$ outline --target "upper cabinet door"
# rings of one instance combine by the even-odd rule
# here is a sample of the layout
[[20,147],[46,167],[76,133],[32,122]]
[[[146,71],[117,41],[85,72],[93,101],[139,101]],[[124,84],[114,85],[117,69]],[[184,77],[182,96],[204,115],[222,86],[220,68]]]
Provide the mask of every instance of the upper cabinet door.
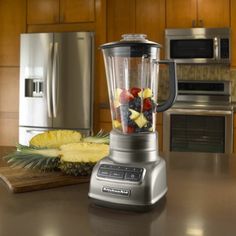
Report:
[[121,35],[124,34],[131,33],[135,33],[135,0],[107,0],[107,40],[108,42],[113,41],[117,41],[121,39]]
[[94,0],[60,0],[60,22],[63,23],[67,23],[86,22],[93,22],[95,19],[95,8],[94,4],[95,4]]
[[230,0],[198,0],[198,18],[199,26],[208,27],[229,27],[230,25]]
[[49,24],[68,23],[91,22],[95,21],[95,5],[94,7],[95,1],[93,0],[27,0],[27,24]]
[[27,3],[27,24],[52,24],[59,23],[59,0],[28,0]]
[[20,39],[20,33],[25,32],[25,6],[26,8],[25,0],[11,1],[13,0],[7,0],[3,1],[0,1],[0,32],[1,30],[0,37],[0,66],[19,66],[19,59]]
[[146,34],[148,39],[163,44],[164,37],[165,21],[165,0],[136,0],[136,33],[142,33]]
[[[231,54],[231,67],[232,67],[236,68],[236,13],[235,15],[236,9],[236,1],[231,1],[231,32],[231,49],[232,47]],[[235,147],[234,151],[236,154],[236,138],[235,141]],[[236,119],[235,120],[235,129],[236,127]],[[236,131],[235,133],[235,138],[236,136]],[[235,113],[235,118],[236,118],[236,114]]]
[[201,27],[229,27],[230,23],[230,0],[172,0],[166,0],[166,12],[167,18],[166,24],[167,28],[180,28]]
[[196,26],[197,14],[197,0],[166,0],[166,28],[189,28],[194,27]]

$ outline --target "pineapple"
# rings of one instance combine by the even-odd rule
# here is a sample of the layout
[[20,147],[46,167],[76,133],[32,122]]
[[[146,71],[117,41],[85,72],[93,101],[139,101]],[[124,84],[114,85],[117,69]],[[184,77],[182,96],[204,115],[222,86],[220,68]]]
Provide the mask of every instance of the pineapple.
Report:
[[77,176],[80,175],[87,175],[91,174],[92,168],[96,163],[98,161],[109,154],[109,147],[107,144],[91,143],[73,143],[71,144],[67,144],[60,147],[62,155],[60,160],[60,165],[59,167],[64,173]]
[[[75,138],[73,131],[70,131],[73,137],[71,138],[67,130],[55,130],[53,131],[49,131],[35,137],[30,141],[31,146],[18,145],[16,152],[12,153],[5,157],[9,164],[13,166],[20,166],[24,168],[38,169],[43,170],[60,170],[66,174],[75,175],[75,176],[82,175],[89,175],[97,161],[108,155],[109,151],[109,147],[107,144],[109,138],[107,134],[103,134],[101,131],[95,136],[86,137],[86,138],[78,140],[79,135],[77,133]],[[63,132],[65,136],[69,139],[63,138]],[[48,143],[47,145],[47,138],[50,137]],[[75,139],[77,142],[70,141]]]
[[33,137],[30,141],[30,146],[37,147],[57,148],[64,144],[69,143],[81,142],[82,136],[80,132],[71,130],[51,130],[39,134]]

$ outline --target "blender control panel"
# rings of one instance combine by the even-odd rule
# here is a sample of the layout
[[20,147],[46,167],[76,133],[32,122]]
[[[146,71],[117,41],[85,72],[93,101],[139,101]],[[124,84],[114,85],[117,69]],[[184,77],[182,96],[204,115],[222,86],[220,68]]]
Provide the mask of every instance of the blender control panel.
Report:
[[114,179],[127,181],[138,182],[141,180],[144,168],[130,167],[128,167],[116,165],[103,164],[101,165],[100,166],[96,176],[109,179]]

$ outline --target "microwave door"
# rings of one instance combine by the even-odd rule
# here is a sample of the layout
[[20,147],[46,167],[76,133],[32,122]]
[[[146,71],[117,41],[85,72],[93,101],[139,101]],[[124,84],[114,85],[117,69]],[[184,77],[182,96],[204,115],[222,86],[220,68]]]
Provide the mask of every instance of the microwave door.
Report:
[[209,38],[196,38],[194,39],[171,39],[169,45],[170,45],[169,54],[170,58],[176,60],[176,62],[182,63],[187,62],[192,63],[196,62],[197,63],[202,63],[210,61],[215,60],[218,55],[216,53],[215,47],[217,46],[214,38],[209,39]]
[[20,72],[20,96],[19,119],[19,125],[26,127],[52,127],[51,100],[50,88],[51,78],[51,57],[53,49],[53,34],[49,33],[39,33],[35,34],[21,34]]

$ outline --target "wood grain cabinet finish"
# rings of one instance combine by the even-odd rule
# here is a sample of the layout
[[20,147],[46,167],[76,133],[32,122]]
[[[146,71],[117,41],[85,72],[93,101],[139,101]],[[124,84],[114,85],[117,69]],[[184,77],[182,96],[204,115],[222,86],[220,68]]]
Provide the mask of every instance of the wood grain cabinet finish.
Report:
[[165,16],[165,0],[111,0],[107,0],[107,41],[116,41],[121,39],[121,34],[134,33],[146,34],[149,39],[160,43],[164,42]]
[[233,126],[233,152],[236,153],[236,113],[234,113]]
[[231,67],[232,67],[236,68],[236,1],[234,0],[232,0],[231,3],[231,25],[230,23],[231,29],[231,50],[232,48],[231,53]]
[[25,0],[5,0],[0,2],[0,57],[0,66],[19,66],[19,59],[20,37],[20,33],[25,32],[25,14],[26,8],[25,10],[26,3],[25,5]]
[[135,33],[135,0],[107,0],[107,41],[109,42],[113,41],[117,41],[121,39],[121,35],[124,34],[131,33]]
[[181,28],[202,27],[230,27],[230,0],[177,0],[179,1],[173,0],[166,0],[166,20],[167,18],[166,24],[167,28]]
[[19,72],[20,44],[20,34],[26,32],[26,0],[5,0],[0,2],[0,31],[1,29],[0,38],[0,135],[0,146],[14,146],[18,141],[18,125],[19,121],[18,117],[19,85]]
[[28,0],[27,3],[27,24],[50,24],[59,23],[59,0]]
[[71,23],[91,22],[95,21],[95,0],[27,0],[27,24],[50,24]]

